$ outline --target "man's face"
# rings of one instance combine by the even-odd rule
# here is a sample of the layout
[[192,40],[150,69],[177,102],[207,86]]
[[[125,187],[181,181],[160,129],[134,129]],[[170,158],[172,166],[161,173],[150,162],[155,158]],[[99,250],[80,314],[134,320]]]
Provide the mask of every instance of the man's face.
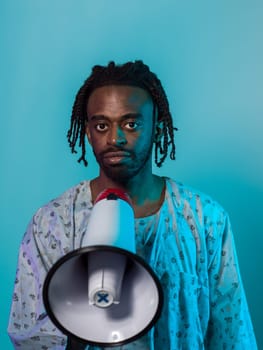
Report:
[[104,175],[114,181],[121,182],[126,182],[136,175],[144,173],[151,172],[151,157],[154,131],[153,103],[150,95],[146,91],[139,87],[115,85],[101,87],[94,90],[88,99],[87,108],[87,113],[88,119],[86,132],[95,156],[100,168],[101,175]]

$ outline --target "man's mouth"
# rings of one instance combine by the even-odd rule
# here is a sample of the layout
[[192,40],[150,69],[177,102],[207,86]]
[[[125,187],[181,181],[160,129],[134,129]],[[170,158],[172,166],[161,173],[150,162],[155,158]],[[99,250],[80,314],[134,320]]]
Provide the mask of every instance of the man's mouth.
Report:
[[129,152],[125,151],[110,151],[103,154],[104,163],[105,162],[111,165],[116,165],[124,162],[131,158],[131,154]]

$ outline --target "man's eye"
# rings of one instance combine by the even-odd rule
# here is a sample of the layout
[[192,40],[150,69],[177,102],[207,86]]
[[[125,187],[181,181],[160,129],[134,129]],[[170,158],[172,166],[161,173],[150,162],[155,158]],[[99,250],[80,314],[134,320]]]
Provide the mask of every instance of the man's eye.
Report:
[[106,124],[104,123],[100,123],[96,125],[95,124],[95,129],[98,131],[106,131],[108,128]]
[[125,125],[126,128],[130,130],[133,130],[137,128],[138,127],[138,123],[133,121],[129,121],[131,122],[127,122]]

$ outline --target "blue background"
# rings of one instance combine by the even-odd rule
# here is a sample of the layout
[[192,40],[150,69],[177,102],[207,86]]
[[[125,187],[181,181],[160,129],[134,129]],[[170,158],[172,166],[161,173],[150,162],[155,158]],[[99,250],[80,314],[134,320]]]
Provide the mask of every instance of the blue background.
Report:
[[[128,60],[143,59],[160,78],[167,92],[176,124],[180,130],[176,135],[177,153],[177,162],[168,161],[158,173],[171,176],[211,195],[221,203],[229,213],[234,231],[241,270],[259,347],[263,349],[262,319],[263,303],[262,204],[263,184],[262,135],[263,89],[263,2],[259,0],[224,0],[220,1],[190,0],[142,0],[125,1],[121,0],[77,0],[72,1],[2,0],[0,5],[1,75],[1,126],[0,150],[1,158],[1,252],[0,261],[1,285],[0,340],[1,350],[13,349],[6,334],[6,330],[13,286],[19,245],[28,222],[36,210],[42,205],[79,181],[97,175],[96,163],[92,160],[88,168],[78,164],[75,157],[69,152],[66,137],[72,105],[76,92],[94,64],[104,64],[113,59],[120,63]],[[90,150],[87,157],[92,158]]]

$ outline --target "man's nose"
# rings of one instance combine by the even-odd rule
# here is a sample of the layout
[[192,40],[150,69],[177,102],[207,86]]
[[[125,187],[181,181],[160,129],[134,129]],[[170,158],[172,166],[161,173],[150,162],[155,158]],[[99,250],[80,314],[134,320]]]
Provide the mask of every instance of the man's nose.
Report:
[[120,146],[126,144],[127,142],[125,134],[121,128],[122,127],[117,126],[116,127],[112,127],[109,133],[108,140],[108,144],[111,145],[116,146]]

